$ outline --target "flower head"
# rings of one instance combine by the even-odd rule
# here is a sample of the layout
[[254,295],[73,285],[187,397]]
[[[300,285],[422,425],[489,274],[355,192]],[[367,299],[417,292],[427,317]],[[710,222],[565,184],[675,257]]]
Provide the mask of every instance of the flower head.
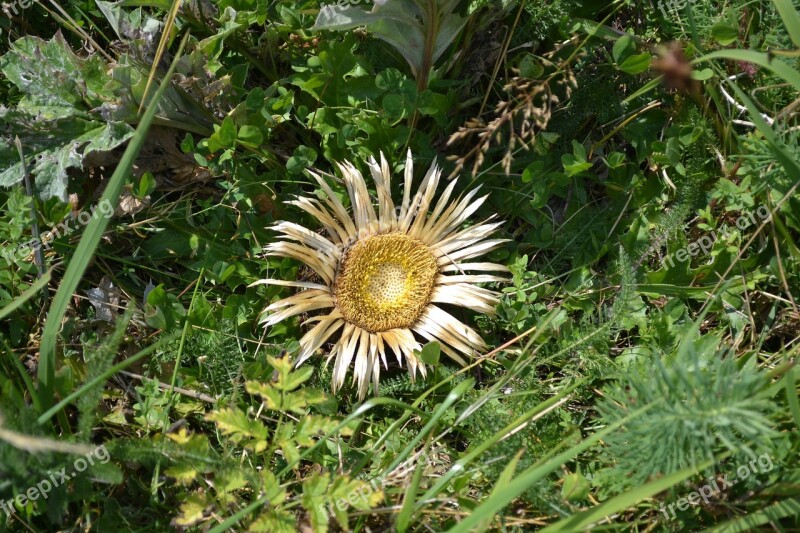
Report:
[[410,151],[406,162],[402,203],[397,207],[391,197],[389,164],[382,155],[380,164],[371,158],[369,167],[376,186],[377,214],[362,175],[351,163],[338,164],[352,204],[352,217],[321,175],[310,172],[327,196],[323,200],[301,197],[289,202],[319,220],[327,235],[322,235],[292,222],[278,222],[273,228],[283,239],[265,247],[268,254],[296,259],[314,270],[321,283],[268,279],[255,282],[301,288],[297,294],[272,303],[263,311],[262,322],[269,326],[295,315],[326,309],[327,313],[311,317],[304,323],[313,326],[300,340],[299,364],[308,359],[339,331],[338,339],[329,351],[327,361],[334,359],[333,384],[334,391],[342,386],[348,370],[354,360],[354,382],[358,383],[359,398],[365,397],[371,380],[377,393],[381,363],[387,368],[387,352],[393,352],[401,366],[405,362],[413,379],[418,371],[424,376],[427,369],[414,353],[422,348],[416,337],[439,342],[443,352],[461,364],[466,364],[461,355],[473,355],[486,349],[486,345],[478,333],[435,304],[456,305],[492,315],[499,300],[498,293],[475,285],[506,279],[486,272],[508,272],[505,266],[483,262],[465,262],[500,246],[505,240],[490,238],[502,222],[485,222],[464,228],[465,221],[485,202],[487,195],[476,199],[477,189],[451,201],[456,181],[450,183],[436,203],[433,199],[442,171],[434,164],[428,171],[415,195],[411,198],[413,167]]

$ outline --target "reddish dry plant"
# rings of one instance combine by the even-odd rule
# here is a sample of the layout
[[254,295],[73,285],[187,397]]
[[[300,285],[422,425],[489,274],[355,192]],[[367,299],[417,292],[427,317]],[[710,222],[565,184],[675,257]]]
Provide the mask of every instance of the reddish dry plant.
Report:
[[[541,58],[545,68],[552,71],[542,79],[533,79],[515,76],[502,88],[509,95],[508,99],[498,102],[494,110],[495,118],[486,123],[480,115],[470,119],[449,137],[447,147],[477,137],[477,142],[462,156],[449,156],[448,160],[456,161],[456,166],[449,178],[455,177],[472,159],[471,175],[474,177],[483,163],[487,152],[494,145],[507,141],[506,151],[501,161],[504,172],[509,175],[515,148],[520,147],[528,151],[537,132],[545,129],[552,116],[554,107],[564,100],[569,98],[573,89],[577,87],[577,81],[570,68],[569,60],[557,65],[548,59],[557,53],[558,49]],[[502,133],[507,128],[508,134]],[[511,71],[518,73],[517,69]]]

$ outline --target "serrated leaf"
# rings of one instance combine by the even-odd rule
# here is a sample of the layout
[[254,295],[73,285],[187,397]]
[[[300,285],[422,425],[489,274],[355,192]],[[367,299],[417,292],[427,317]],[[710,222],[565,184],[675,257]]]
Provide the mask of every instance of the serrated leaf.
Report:
[[10,186],[21,181],[23,176],[22,165],[13,146],[13,136],[19,136],[40,196],[45,199],[55,196],[65,201],[69,168],[82,168],[84,156],[93,151],[106,151],[114,149],[131,137],[134,131],[129,125],[113,119],[107,122],[94,110],[106,104],[114,96],[107,88],[111,79],[107,71],[107,65],[98,55],[82,59],[73,52],[58,32],[49,42],[36,37],[25,37],[15,42],[7,53],[0,58],[0,69],[24,96],[14,109],[0,108],[0,122],[5,126],[0,144],[0,186]]
[[272,507],[278,506],[286,500],[287,492],[280,484],[274,473],[268,470],[264,470],[261,475],[264,496]]
[[105,87],[109,79],[103,59],[97,55],[81,58],[72,51],[59,30],[49,42],[38,37],[26,36],[14,42],[9,50],[0,60],[0,68],[6,76],[25,96],[18,106],[24,110],[29,106],[48,106],[79,109],[87,111],[102,104],[110,95]]
[[203,520],[205,509],[207,506],[205,499],[201,496],[197,494],[191,494],[186,499],[179,507],[180,513],[173,521],[176,526],[187,527],[195,525]]
[[338,422],[330,418],[316,415],[307,415],[298,422],[294,437],[298,445],[303,446],[312,446],[315,442],[312,437],[318,437],[326,434],[332,431],[338,426]]
[[379,504],[384,498],[383,491],[377,487],[375,487],[364,481],[351,479],[347,476],[342,476],[336,478],[328,489],[330,496],[331,508],[337,521],[341,527],[345,531],[349,529],[348,525],[349,521],[347,512],[350,507],[364,511],[368,510]]
[[183,485],[189,485],[197,478],[198,472],[195,468],[187,464],[177,464],[168,468],[163,472],[168,476],[174,478],[179,483]]
[[286,511],[271,509],[263,513],[253,522],[250,525],[247,531],[250,533],[296,533],[298,530],[294,516]]
[[259,420],[251,420],[245,413],[238,409],[234,408],[226,408],[221,410],[211,412],[206,416],[206,420],[215,422],[220,430],[225,434],[230,436],[232,441],[236,443],[241,443],[257,452],[263,451],[266,447],[268,435],[266,427]]
[[330,478],[328,473],[321,474],[315,473],[304,481],[301,502],[303,506],[309,514],[312,527],[315,532],[320,532],[324,533],[328,531],[328,512],[326,507],[332,503],[328,495],[328,489],[330,482]]

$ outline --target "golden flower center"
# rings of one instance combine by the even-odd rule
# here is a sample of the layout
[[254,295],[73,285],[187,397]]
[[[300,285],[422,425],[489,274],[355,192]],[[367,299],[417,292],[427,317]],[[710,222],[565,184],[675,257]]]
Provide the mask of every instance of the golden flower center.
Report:
[[337,306],[345,320],[367,331],[376,332],[409,327],[415,323],[430,300],[438,271],[436,258],[426,245],[404,234],[391,233],[371,236],[357,241],[345,253],[338,270],[334,285],[334,294]]

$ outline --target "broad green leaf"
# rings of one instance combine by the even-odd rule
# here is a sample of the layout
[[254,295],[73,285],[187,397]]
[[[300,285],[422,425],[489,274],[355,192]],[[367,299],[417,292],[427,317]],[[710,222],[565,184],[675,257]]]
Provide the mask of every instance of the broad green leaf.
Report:
[[711,27],[711,34],[717,42],[724,46],[734,43],[738,38],[739,32],[738,28],[725,21],[720,21]]
[[420,352],[420,357],[423,362],[428,365],[434,365],[438,364],[440,357],[441,352],[441,348],[440,344],[436,341],[431,341],[424,346]]
[[628,57],[634,54],[636,50],[636,45],[634,40],[628,33],[616,40],[612,49],[612,56],[615,63],[620,64]]
[[[431,67],[452,42],[467,22],[467,18],[452,12],[457,2],[449,0],[439,0],[436,4],[438,12],[438,27],[433,27],[433,22],[421,10],[418,4],[412,0],[395,0],[374,5],[372,10],[368,11],[352,5],[342,6],[331,4],[324,6],[315,22],[314,29],[344,31],[365,25],[369,32],[393,46],[408,62],[415,76],[419,77],[425,67],[428,52]],[[429,52],[425,49],[426,35],[432,36],[434,45]]]
[[619,69],[628,74],[635,75],[644,72],[650,67],[652,56],[646,52],[641,54],[632,55],[624,60],[619,66]]
[[97,54],[84,59],[75,55],[58,32],[49,42],[36,37],[25,37],[16,41],[0,60],[0,69],[24,96],[15,108],[0,108],[0,123],[6,126],[0,141],[0,186],[8,187],[23,180],[22,164],[13,146],[13,138],[16,134],[24,141],[23,149],[36,183],[39,195],[43,198],[57,197],[65,201],[68,180],[67,169],[82,168],[84,156],[93,151],[109,151],[119,146],[133,135],[133,127],[111,118],[107,123],[96,110],[113,98],[113,94],[107,89],[110,79],[105,62]]

